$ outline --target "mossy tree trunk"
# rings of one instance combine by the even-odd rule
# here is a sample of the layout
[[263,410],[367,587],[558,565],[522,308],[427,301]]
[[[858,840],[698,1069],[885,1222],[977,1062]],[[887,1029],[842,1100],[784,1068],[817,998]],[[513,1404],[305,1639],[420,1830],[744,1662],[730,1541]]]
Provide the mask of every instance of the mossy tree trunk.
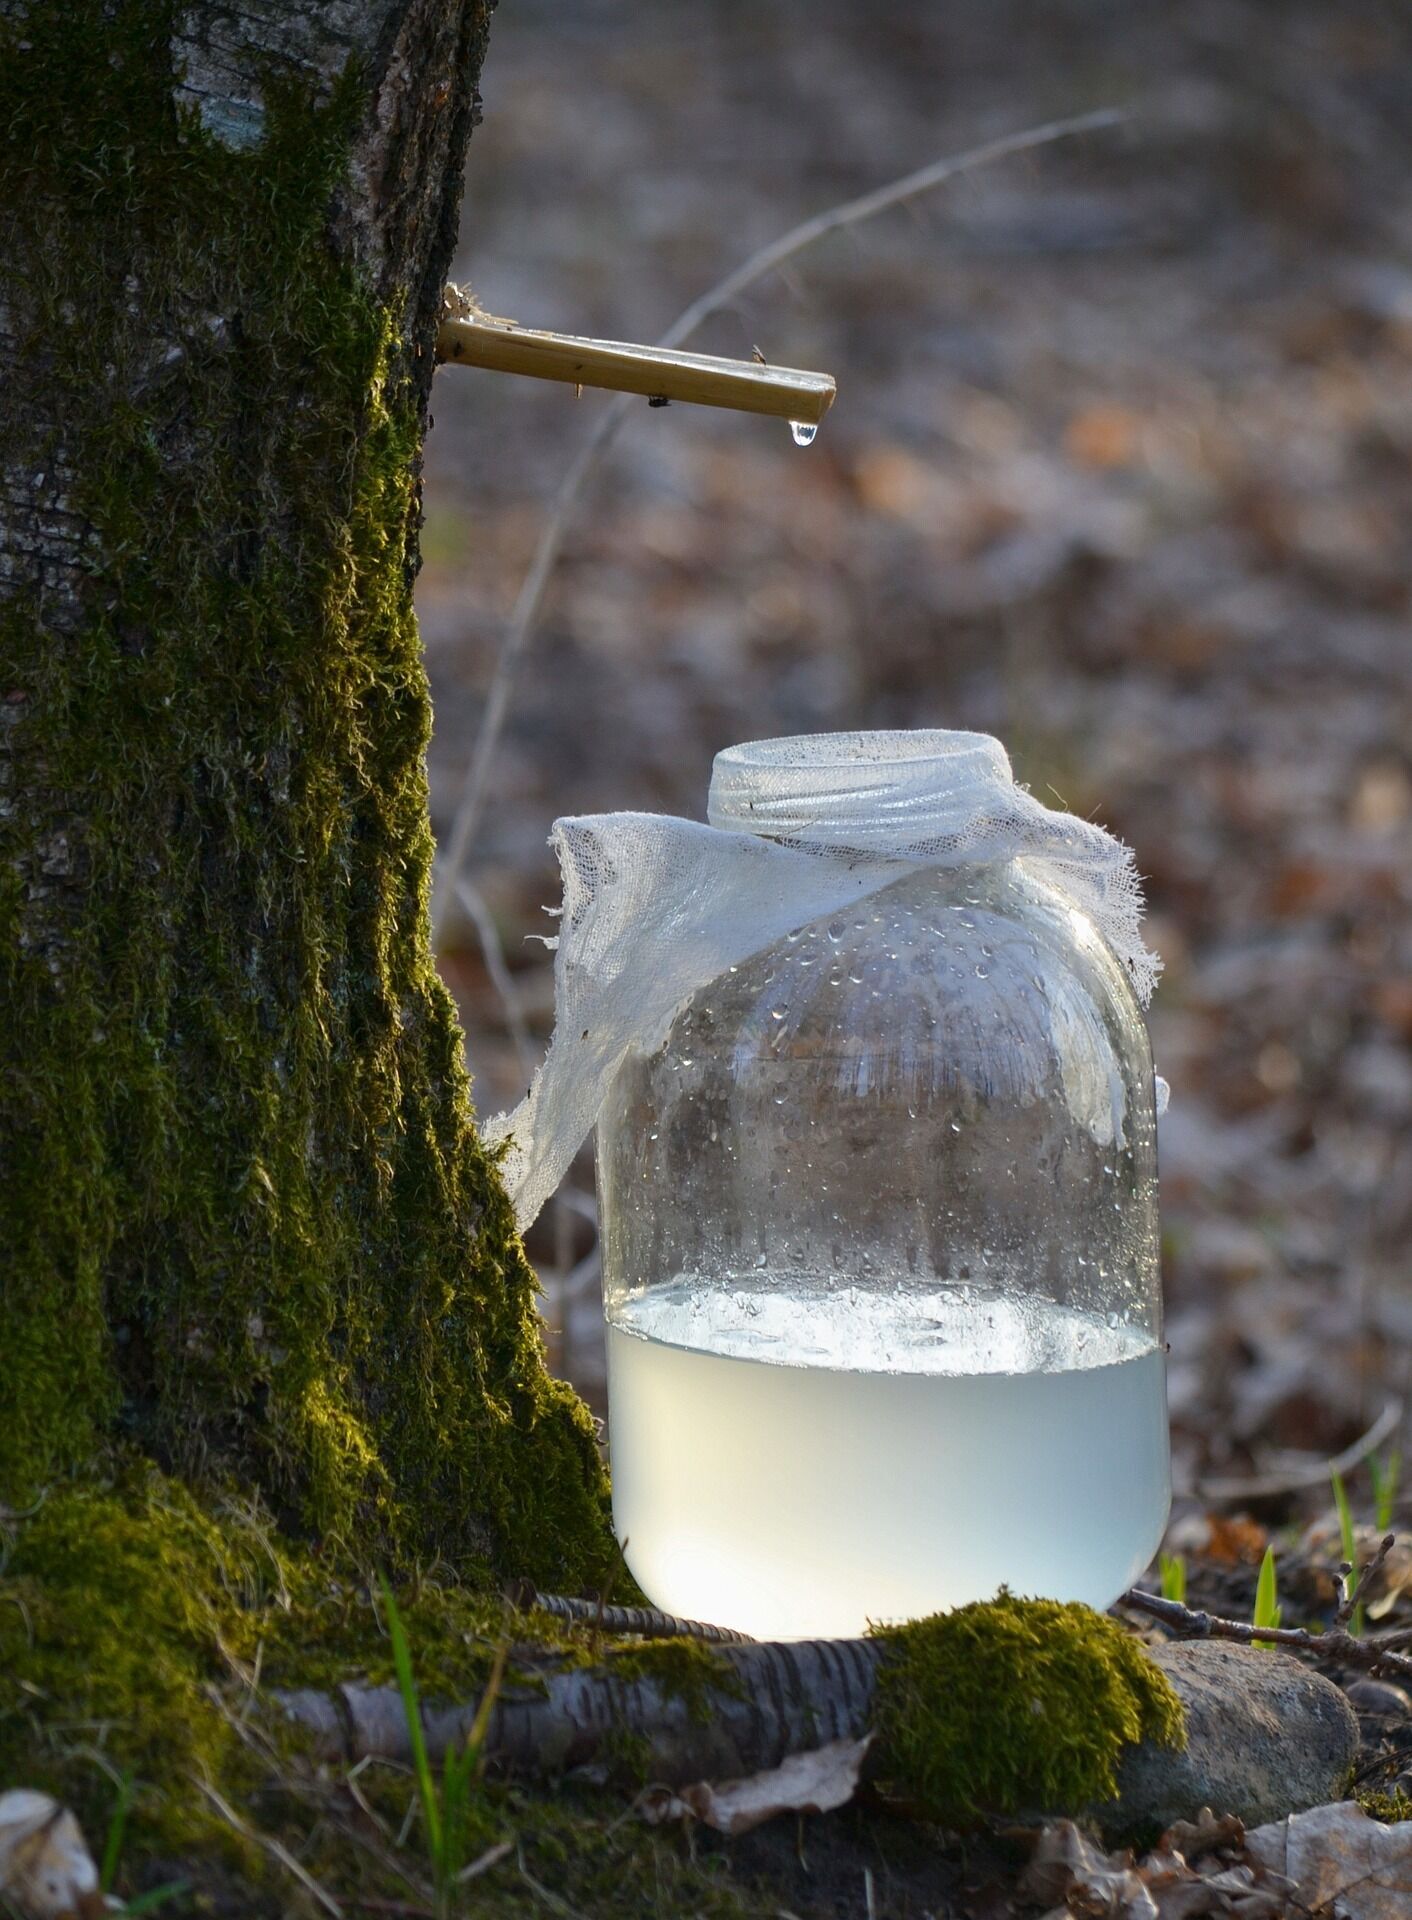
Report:
[[427,695],[411,604],[433,340],[486,33],[488,0],[0,0],[0,1262],[0,1504],[23,1504],[60,1477],[137,1457],[192,1480],[256,1491],[287,1529],[360,1553],[561,1582],[588,1577],[606,1549],[601,1474],[588,1415],[544,1370],[530,1273],[496,1174],[475,1136],[456,1020],[428,951]]

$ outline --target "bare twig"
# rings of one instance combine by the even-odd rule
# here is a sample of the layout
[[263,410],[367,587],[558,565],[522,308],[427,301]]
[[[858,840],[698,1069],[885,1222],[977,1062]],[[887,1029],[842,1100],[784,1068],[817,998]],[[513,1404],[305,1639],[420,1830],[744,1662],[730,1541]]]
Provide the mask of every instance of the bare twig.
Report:
[[1327,1488],[1332,1472],[1346,1477],[1401,1428],[1405,1405],[1400,1397],[1390,1398],[1366,1433],[1344,1450],[1331,1458],[1320,1457],[1262,1474],[1243,1477],[1218,1477],[1201,1479],[1196,1488],[1198,1496],[1209,1501],[1242,1500],[1272,1497],[1316,1486]]
[[[587,476],[620,427],[632,402],[617,398],[603,411],[561,482],[510,619],[435,881],[432,906],[432,940],[437,940],[480,819],[491,766],[509,706],[519,662],[539,615],[547,584],[562,546],[572,507]],[[937,161],[806,220],[759,250],[690,305],[656,343],[665,349],[682,345],[705,320],[729,305],[740,293],[827,235],[859,224],[982,165],[1078,135],[1112,127],[1127,117],[1117,109],[1101,109],[1006,135]]]
[[1388,1533],[1381,1541],[1375,1553],[1359,1576],[1351,1562],[1341,1563],[1340,1570],[1342,1596],[1335,1618],[1335,1626],[1341,1628],[1348,1626],[1357,1610],[1365,1591],[1381,1570],[1395,1544],[1395,1534]]
[[459,1871],[454,1880],[454,1885],[461,1886],[478,1877],[497,1864],[515,1850],[516,1842],[511,1839],[494,1844],[485,1850],[473,1861]]
[[1147,1614],[1182,1639],[1217,1638],[1247,1644],[1258,1641],[1343,1662],[1369,1671],[1396,1674],[1405,1679],[1412,1678],[1412,1657],[1394,1651],[1387,1641],[1354,1636],[1341,1624],[1321,1633],[1302,1628],[1257,1627],[1251,1623],[1225,1619],[1139,1589],[1129,1589],[1118,1603]]
[[431,1907],[414,1902],[367,1895],[348,1897],[348,1903],[356,1910],[403,1917],[403,1920],[436,1920],[435,1912]]
[[454,888],[460,902],[475,929],[480,943],[488,977],[500,1000],[522,1077],[528,1082],[535,1064],[528,1026],[518,992],[508,966],[499,933],[485,900],[467,876],[457,875]]

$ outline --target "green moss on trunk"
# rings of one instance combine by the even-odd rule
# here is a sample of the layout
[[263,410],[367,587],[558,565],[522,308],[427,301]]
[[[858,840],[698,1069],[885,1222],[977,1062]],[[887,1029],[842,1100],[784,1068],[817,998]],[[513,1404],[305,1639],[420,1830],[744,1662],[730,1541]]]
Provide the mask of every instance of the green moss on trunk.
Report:
[[[0,988],[5,1026],[0,1125],[0,1502],[14,1503],[118,1446],[188,1478],[257,1487],[288,1530],[358,1552],[566,1582],[592,1577],[608,1550],[602,1475],[588,1414],[544,1369],[532,1281],[499,1180],[474,1131],[456,1017],[429,954],[428,695],[411,605],[427,365],[418,287],[376,282],[354,239],[352,158],[369,99],[359,60],[322,87],[270,68],[259,141],[228,149],[174,93],[171,7],[148,0],[34,6],[0,24],[0,266],[14,366],[5,407],[5,459],[46,504],[52,551],[0,575],[0,769]],[[467,5],[476,57],[484,23]]]

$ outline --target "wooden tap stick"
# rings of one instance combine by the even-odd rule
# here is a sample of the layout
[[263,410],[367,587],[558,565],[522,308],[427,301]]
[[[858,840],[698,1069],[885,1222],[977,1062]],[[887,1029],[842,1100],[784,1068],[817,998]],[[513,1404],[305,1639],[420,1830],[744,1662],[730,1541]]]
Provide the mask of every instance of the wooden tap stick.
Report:
[[447,318],[440,323],[437,350],[439,361],[666,399],[762,414],[816,426],[833,402],[836,390],[833,378],[824,374],[645,346],[594,340],[470,318]]

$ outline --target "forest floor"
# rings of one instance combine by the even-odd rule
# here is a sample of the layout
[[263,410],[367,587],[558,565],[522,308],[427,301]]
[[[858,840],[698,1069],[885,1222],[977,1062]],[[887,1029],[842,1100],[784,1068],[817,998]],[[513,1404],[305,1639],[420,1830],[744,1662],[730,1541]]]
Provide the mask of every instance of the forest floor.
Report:
[[[1248,1618],[1264,1547],[1275,1544],[1287,1618],[1328,1617],[1340,1545],[1324,1463],[1385,1418],[1380,1460],[1401,1443],[1412,1341],[1412,446],[1412,29],[1395,6],[1202,0],[1179,9],[912,3],[879,10],[828,0],[670,10],[631,0],[562,9],[522,0],[497,18],[470,165],[461,272],[491,311],[574,331],[646,340],[748,252],[807,214],[990,135],[1100,105],[1128,108],[1127,126],[996,165],[813,250],[703,332],[702,348],[834,371],[841,396],[813,447],[797,450],[781,424],[687,409],[637,410],[581,505],[519,683],[469,873],[493,915],[536,1048],[552,1013],[550,957],[527,940],[559,893],[544,838],[555,815],[625,806],[701,816],[712,753],[740,738],[837,727],[948,725],[996,732],[1036,795],[1102,821],[1136,849],[1166,970],[1150,1018],[1156,1056],[1173,1094],[1159,1133],[1176,1496],[1168,1547],[1185,1558],[1192,1599]],[[431,763],[436,824],[445,835],[513,599],[556,485],[602,398],[451,371],[437,383],[420,606],[438,718]],[[535,1230],[555,1363],[605,1410],[588,1157],[571,1196]],[[517,1098],[525,1072],[473,929],[451,928],[444,963],[463,1007],[483,1112]],[[1388,1785],[1412,1764],[1412,1719],[1367,1720],[1369,1778]],[[1412,1621],[1412,1553],[1391,1561],[1382,1626]],[[1358,1521],[1374,1518],[1368,1469],[1348,1475]],[[880,1912],[927,1909],[916,1890]]]

